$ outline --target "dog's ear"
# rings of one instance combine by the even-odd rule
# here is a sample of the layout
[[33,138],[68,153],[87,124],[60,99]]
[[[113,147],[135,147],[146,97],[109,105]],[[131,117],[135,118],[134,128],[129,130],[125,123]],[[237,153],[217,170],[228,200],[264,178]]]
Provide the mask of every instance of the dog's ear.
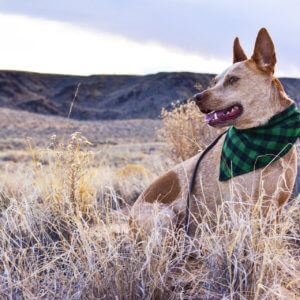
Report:
[[257,36],[254,51],[252,58],[259,67],[266,71],[270,71],[274,74],[274,69],[276,62],[276,55],[274,45],[272,40],[268,32],[265,28],[261,28]]
[[247,60],[247,57],[239,42],[239,40],[237,36],[234,41],[233,50],[233,63],[239,62],[242,61]]

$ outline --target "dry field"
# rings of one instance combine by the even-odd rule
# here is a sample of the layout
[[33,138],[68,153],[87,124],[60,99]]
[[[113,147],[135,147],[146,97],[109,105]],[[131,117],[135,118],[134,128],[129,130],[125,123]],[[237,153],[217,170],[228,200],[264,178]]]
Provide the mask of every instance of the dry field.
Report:
[[[74,132],[81,132],[92,144],[90,148],[95,152],[99,153],[98,161],[109,161],[117,167],[121,167],[131,163],[139,163],[148,164],[147,159],[150,154],[155,156],[166,146],[157,138],[156,129],[161,128],[162,124],[161,120],[139,119],[135,120],[97,121],[80,121],[52,116],[48,116],[22,111],[0,108],[0,163],[3,167],[3,162],[32,162],[32,157],[28,150],[28,139],[33,149],[37,151],[48,148],[51,141],[51,136],[56,135],[57,139],[62,142],[66,142],[67,138]],[[154,164],[150,162],[151,167]]]
[[270,209],[268,218],[261,218],[261,201],[245,206],[238,216],[230,201],[219,207],[218,216],[209,216],[217,219],[217,227],[213,232],[204,222],[199,225],[199,236],[193,240],[185,239],[183,233],[171,230],[162,238],[158,221],[151,236],[138,243],[128,232],[127,222],[131,205],[146,186],[158,175],[176,163],[199,152],[217,133],[203,125],[202,118],[192,104],[173,108],[171,113],[163,112],[163,121],[153,120],[103,121],[83,122],[5,109],[0,110],[0,274],[0,299],[231,299],[300,299],[300,197],[291,200],[285,207],[281,216],[277,221],[275,208]]

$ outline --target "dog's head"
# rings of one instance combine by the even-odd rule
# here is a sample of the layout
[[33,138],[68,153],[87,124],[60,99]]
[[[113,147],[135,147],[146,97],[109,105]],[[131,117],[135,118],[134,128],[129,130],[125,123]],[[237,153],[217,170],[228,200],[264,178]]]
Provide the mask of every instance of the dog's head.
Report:
[[291,104],[292,100],[288,99],[278,79],[273,76],[276,60],[276,56],[273,42],[266,29],[262,28],[258,33],[252,58],[248,59],[245,53],[241,47],[238,38],[235,39],[233,49],[233,64],[221,74],[215,77],[208,89],[195,95],[194,98],[201,111],[206,114],[206,120],[208,124],[214,127],[221,127],[234,125],[237,128],[242,129],[254,127],[264,124],[274,115],[283,110]]

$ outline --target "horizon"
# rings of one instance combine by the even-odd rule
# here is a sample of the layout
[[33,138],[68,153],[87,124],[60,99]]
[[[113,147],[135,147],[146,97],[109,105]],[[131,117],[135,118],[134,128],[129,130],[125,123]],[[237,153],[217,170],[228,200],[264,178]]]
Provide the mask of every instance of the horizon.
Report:
[[[79,74],[56,73],[44,72],[30,71],[26,70],[6,69],[0,69],[0,72],[15,72],[32,73],[44,75],[48,75],[67,76],[81,77],[100,76],[147,76],[156,75],[162,73],[190,73],[194,74],[213,75],[218,75],[219,73],[200,72],[182,71],[160,71],[152,73],[144,74],[138,74],[118,73],[99,73],[83,75]],[[299,79],[300,79],[300,76],[274,76],[280,79],[282,78]]]

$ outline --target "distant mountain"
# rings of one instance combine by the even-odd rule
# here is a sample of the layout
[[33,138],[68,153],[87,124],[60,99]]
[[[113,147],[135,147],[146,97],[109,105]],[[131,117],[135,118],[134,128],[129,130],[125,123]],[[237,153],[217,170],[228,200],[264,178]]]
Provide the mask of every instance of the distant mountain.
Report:
[[[162,107],[169,108],[171,103],[177,100],[184,101],[197,92],[195,84],[201,84],[205,89],[214,75],[183,72],[173,73],[160,73],[142,76],[122,75],[100,75],[84,76],[62,75],[44,74],[16,71],[0,71],[0,107],[4,107],[52,115],[67,116],[78,84],[80,84],[79,92],[74,105],[71,117],[76,119],[87,120],[97,120],[145,118],[158,118]],[[281,78],[280,80],[284,86],[287,93],[290,97],[300,103],[300,79],[288,78]]]

